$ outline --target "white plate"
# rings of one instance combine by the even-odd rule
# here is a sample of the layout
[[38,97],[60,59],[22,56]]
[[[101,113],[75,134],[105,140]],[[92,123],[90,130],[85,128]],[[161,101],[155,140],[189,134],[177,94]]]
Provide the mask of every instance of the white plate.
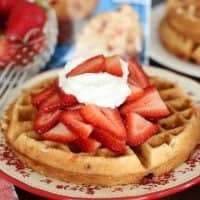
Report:
[[[104,199],[135,199],[140,200],[161,198],[185,189],[195,184],[200,183],[200,144],[190,159],[175,170],[171,172],[155,178],[147,178],[140,184],[131,184],[123,186],[107,187],[102,187],[91,185],[90,186],[73,184],[64,182],[41,175],[25,167],[17,158],[8,147],[6,144],[2,133],[0,131],[0,175],[19,187],[20,187],[30,192],[52,199],[60,200],[79,199],[95,199],[99,198]],[[194,100],[200,104],[200,84],[194,81],[184,77],[162,69],[149,67],[144,68],[151,75],[158,75],[166,79],[177,82]],[[25,88],[33,85],[44,79],[54,76],[58,71],[54,70],[40,74],[27,81],[24,85]]]
[[171,69],[182,73],[188,75],[198,78],[200,78],[200,65],[195,64],[191,62],[185,61],[178,58],[171,54],[165,49],[161,43],[159,36],[158,29],[160,22],[165,13],[165,4],[160,4],[158,5],[152,9],[151,18],[151,36],[149,52],[150,57],[159,63],[166,67]]

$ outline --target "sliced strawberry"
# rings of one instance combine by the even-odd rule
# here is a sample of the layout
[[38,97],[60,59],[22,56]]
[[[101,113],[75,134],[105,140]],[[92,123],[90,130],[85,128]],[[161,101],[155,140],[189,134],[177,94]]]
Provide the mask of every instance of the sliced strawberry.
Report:
[[42,7],[38,6],[37,4],[26,1],[23,1],[25,2],[19,4],[14,7],[10,16],[9,19],[7,26],[7,29],[5,33],[7,37],[13,40],[23,40],[27,33],[31,32],[30,31],[38,29],[39,30],[43,29],[45,23],[47,18],[45,11]]
[[103,113],[111,122],[116,128],[117,130],[120,134],[119,138],[126,138],[126,130],[122,119],[120,113],[118,109],[105,108],[101,108],[101,110]]
[[145,119],[139,115],[135,113],[131,112],[126,117],[126,123],[128,134],[128,140],[127,140],[129,144],[134,146],[139,145],[145,142],[146,140],[157,132],[159,131],[159,127],[157,125],[153,124]]
[[73,106],[77,104],[78,104],[78,102],[75,96],[74,96],[70,94],[66,94],[60,87],[58,93],[61,99],[64,106],[67,107]]
[[105,64],[105,59],[103,55],[100,55],[93,57],[87,60],[81,64],[80,64],[75,68],[68,73],[67,76],[70,77],[68,76],[73,76],[85,73],[95,73],[102,72],[104,70]]
[[148,77],[144,71],[141,65],[135,61],[136,62],[132,61],[129,61],[128,66],[130,74],[129,77],[130,82],[136,86],[143,88],[144,88],[150,85],[150,81],[149,81]]
[[53,85],[51,85],[51,86],[45,89],[39,93],[35,95],[32,99],[32,103],[33,105],[38,107],[43,102],[56,91],[56,87]]
[[81,115],[82,115],[85,121],[93,125],[94,126],[107,131],[113,134],[113,136],[117,138],[122,139],[126,138],[126,132],[124,132],[123,123],[121,118],[117,111],[115,110],[108,109],[107,113],[106,111],[105,113],[106,108],[102,110],[101,109],[100,107],[93,105],[85,105],[80,108]]
[[55,92],[49,96],[48,97],[47,99],[42,102],[40,106],[40,110],[44,112],[50,112],[54,111],[63,107],[62,101],[58,94],[58,93]]
[[105,60],[105,72],[107,72],[113,75],[118,76],[122,76],[123,74],[123,73],[120,62],[120,57],[118,56],[112,56],[110,57],[106,57]]
[[67,110],[79,110],[80,109],[82,105],[80,104],[76,104],[78,105],[67,107],[66,111]]
[[40,134],[48,131],[52,128],[58,123],[60,116],[61,111],[59,110],[58,110],[54,112],[44,113],[42,112],[38,113],[38,114],[34,122],[34,130],[39,133],[40,133]]
[[130,84],[129,87],[130,87],[132,91],[130,95],[128,96],[126,100],[127,102],[134,101],[139,98],[143,96],[144,94],[144,89],[139,87],[137,87],[133,85]]
[[99,141],[102,145],[110,150],[115,152],[119,154],[123,154],[126,153],[126,144],[125,140],[120,140],[115,137],[112,136],[112,134],[104,130],[100,129],[95,129],[94,134],[93,132],[93,137]]
[[143,116],[143,117],[152,118],[158,118],[167,116],[170,113],[167,107],[161,98],[155,86],[151,86],[147,88],[145,88],[144,92],[145,94],[140,98],[135,101],[128,103],[125,104],[120,110],[122,114],[126,114],[130,112],[135,112]]
[[57,142],[66,143],[71,142],[77,139],[77,135],[70,131],[66,126],[61,123],[58,123],[57,125],[48,131],[42,134],[42,137],[43,139]]
[[60,120],[72,131],[78,135],[78,136],[82,138],[86,138],[92,133],[93,129],[94,128],[90,125],[84,122],[82,116],[80,114],[79,109],[75,110],[64,111],[61,115]]
[[74,141],[74,144],[82,151],[88,153],[93,153],[97,151],[97,150],[101,145],[98,141],[92,138],[88,138],[82,139],[84,138],[78,138],[78,139]]

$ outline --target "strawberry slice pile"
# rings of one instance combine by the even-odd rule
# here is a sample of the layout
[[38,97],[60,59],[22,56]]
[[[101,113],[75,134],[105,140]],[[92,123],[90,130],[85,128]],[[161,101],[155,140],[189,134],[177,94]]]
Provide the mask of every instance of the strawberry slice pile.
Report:
[[10,64],[10,65],[15,66],[23,66],[27,64],[33,60],[34,56],[40,53],[46,46],[45,42],[46,40],[45,35],[43,32],[43,28],[47,18],[45,10],[40,6],[34,3],[29,2],[25,0],[17,0],[17,4],[15,0],[0,0],[0,19],[4,19],[6,21],[3,33],[0,37],[0,68],[3,68]]
[[[126,145],[129,145],[133,147],[143,143],[150,137],[159,131],[159,126],[151,121],[157,121],[161,118],[170,114],[168,109],[162,100],[156,87],[150,84],[149,78],[138,63],[134,61],[128,63],[129,74],[128,81],[128,85],[132,91],[123,104],[119,107],[114,109],[102,107],[92,104],[80,104],[74,95],[64,93],[61,88],[59,88],[57,80],[49,87],[37,94],[32,99],[32,104],[38,108],[38,114],[34,122],[34,130],[45,140],[55,141],[57,142],[69,144],[83,152],[92,153],[96,152],[101,146],[105,147],[119,155],[125,154],[127,150]],[[66,76],[74,76],[85,73],[93,73],[106,72],[118,77],[123,75],[119,56],[105,57],[102,55],[98,55],[85,61],[69,72]]]

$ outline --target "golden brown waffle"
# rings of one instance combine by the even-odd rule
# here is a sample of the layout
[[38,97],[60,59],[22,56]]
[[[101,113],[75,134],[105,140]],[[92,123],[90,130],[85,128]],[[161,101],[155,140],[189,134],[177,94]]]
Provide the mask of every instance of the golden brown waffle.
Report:
[[167,7],[166,14],[160,25],[160,31],[159,29],[161,40],[165,46],[169,51],[177,56],[187,60],[192,60],[200,64],[200,2],[197,0],[167,0]]
[[6,139],[9,145],[20,159],[24,163],[29,167],[38,172],[45,175],[67,181],[79,183],[92,184],[107,186],[121,184],[135,183],[140,181],[143,177],[150,174],[159,175],[169,171],[176,167],[185,161],[192,152],[200,140],[200,119],[199,114],[195,110],[192,101],[184,95],[181,89],[176,85],[170,82],[155,77],[150,79],[157,87],[163,99],[171,112],[171,115],[159,121],[160,132],[152,137],[143,144],[134,149],[127,146],[127,155],[119,156],[105,148],[100,148],[96,153],[90,154],[78,152],[74,152],[70,146],[54,142],[41,140],[40,136],[33,131],[33,121],[38,111],[32,106],[31,101],[32,95],[38,93],[50,84],[52,80],[45,80],[41,83],[23,92],[7,110],[2,121],[1,126]]

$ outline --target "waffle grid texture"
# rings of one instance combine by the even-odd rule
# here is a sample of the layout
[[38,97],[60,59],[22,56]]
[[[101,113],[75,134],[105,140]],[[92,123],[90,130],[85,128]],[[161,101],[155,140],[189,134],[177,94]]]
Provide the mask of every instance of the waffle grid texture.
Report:
[[72,148],[68,145],[49,141],[42,140],[40,136],[33,131],[33,121],[38,111],[32,106],[31,102],[32,96],[47,87],[53,80],[46,80],[23,92],[7,110],[1,122],[1,127],[8,144],[24,164],[36,171],[42,174],[60,179],[66,181],[88,184],[93,184],[107,186],[122,184],[137,183],[145,176],[150,174],[159,175],[169,171],[181,164],[189,157],[200,140],[200,118],[199,114],[195,109],[193,103],[176,84],[170,82],[156,77],[151,77],[151,82],[156,85],[162,98],[167,105],[171,113],[168,117],[162,119],[158,122],[160,127],[160,132],[150,138],[143,144],[133,148],[127,146],[127,155],[119,156],[105,148],[98,149],[96,153],[90,154],[79,152],[73,152]]
[[160,24],[159,31],[161,40],[164,46],[173,54],[183,59],[187,60],[191,60],[197,63],[200,63],[200,2],[193,0],[168,0],[166,7],[166,13]]

